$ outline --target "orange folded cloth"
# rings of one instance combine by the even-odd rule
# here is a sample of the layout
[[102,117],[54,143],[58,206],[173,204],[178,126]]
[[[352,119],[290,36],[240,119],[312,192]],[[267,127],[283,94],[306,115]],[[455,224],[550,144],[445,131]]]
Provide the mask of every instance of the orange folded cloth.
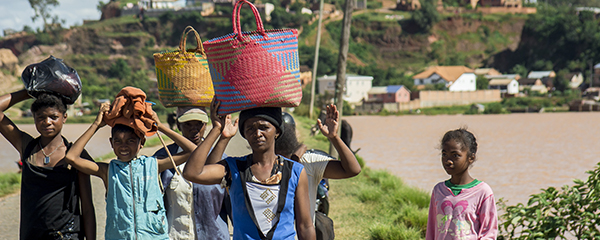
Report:
[[104,120],[106,124],[112,127],[117,124],[125,125],[133,128],[138,136],[142,138],[145,136],[151,136],[156,133],[158,129],[152,117],[153,112],[151,103],[145,102],[146,94],[141,89],[129,86],[122,89],[117,95],[111,106],[111,110],[104,115]]

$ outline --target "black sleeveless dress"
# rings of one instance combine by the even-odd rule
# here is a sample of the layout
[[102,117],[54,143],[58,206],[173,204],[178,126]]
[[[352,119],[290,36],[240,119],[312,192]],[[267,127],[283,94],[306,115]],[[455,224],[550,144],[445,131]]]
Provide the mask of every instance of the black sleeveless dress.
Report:
[[[78,171],[74,168],[69,169],[66,165],[51,167],[42,167],[36,166],[30,163],[33,149],[38,145],[39,138],[36,138],[28,144],[23,152],[23,163],[21,189],[20,234],[20,239],[84,239],[83,229],[80,225],[80,199],[78,175]],[[64,145],[69,149],[71,145],[63,136]],[[91,159],[85,150],[81,156],[87,159]]]

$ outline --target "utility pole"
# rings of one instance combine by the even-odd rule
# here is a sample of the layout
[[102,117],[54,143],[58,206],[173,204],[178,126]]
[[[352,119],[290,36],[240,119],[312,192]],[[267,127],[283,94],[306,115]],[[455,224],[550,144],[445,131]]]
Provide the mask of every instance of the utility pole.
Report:
[[317,75],[317,70],[319,53],[321,34],[321,28],[323,13],[323,4],[324,0],[320,0],[319,14],[318,25],[317,35],[315,49],[315,53],[313,69],[312,74],[311,93],[311,97],[309,109],[309,119],[313,119],[314,108],[315,92],[316,79]]
[[590,88],[593,87],[594,73],[593,61],[591,59],[590,61],[590,84],[589,86]]
[[[343,21],[338,58],[337,69],[336,81],[335,88],[335,104],[339,112],[340,119],[339,124],[338,135],[341,135],[341,123],[343,111],[343,98],[346,82],[346,74],[347,58],[349,46],[349,41],[354,0],[346,0],[345,5]],[[338,154],[330,142],[330,155],[337,158]]]

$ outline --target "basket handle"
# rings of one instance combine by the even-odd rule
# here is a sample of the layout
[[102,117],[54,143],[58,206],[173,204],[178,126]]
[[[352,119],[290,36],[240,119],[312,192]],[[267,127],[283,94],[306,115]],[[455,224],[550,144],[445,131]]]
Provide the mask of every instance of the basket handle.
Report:
[[181,173],[177,167],[176,163],[175,163],[173,158],[170,152],[161,135],[158,131],[156,132],[159,139],[166,151],[169,158],[175,169],[177,174],[180,175],[181,175]]
[[244,3],[248,4],[251,8],[255,17],[257,28],[257,32],[258,32],[265,37],[267,36],[258,10],[253,4],[246,0],[238,0],[235,5],[233,10],[232,17],[232,23],[234,32],[237,36],[238,40],[242,41],[242,35],[240,19],[240,15],[241,9],[244,4]]
[[199,52],[200,54],[205,55],[205,51],[201,42],[200,36],[199,35],[197,31],[191,26],[187,26],[184,30],[184,31],[181,38],[179,46],[180,52],[185,53],[186,51],[186,45],[187,37],[190,32],[193,32],[195,36],[197,45],[195,51],[195,52]]

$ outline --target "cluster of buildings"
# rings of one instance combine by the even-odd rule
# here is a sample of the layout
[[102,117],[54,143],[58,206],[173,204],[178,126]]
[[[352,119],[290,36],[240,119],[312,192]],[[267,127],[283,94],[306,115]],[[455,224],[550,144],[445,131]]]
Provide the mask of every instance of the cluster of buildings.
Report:
[[[166,12],[173,12],[177,14],[194,11],[200,12],[202,16],[208,16],[214,13],[215,9],[215,5],[233,5],[237,0],[185,0],[185,6],[180,6],[175,3],[180,0],[139,0],[136,4],[130,3],[121,10],[121,15],[142,15],[150,17],[157,17]],[[276,7],[273,3],[256,3],[255,5],[259,11],[266,16],[266,21],[270,21],[271,17],[270,15]],[[319,9],[318,1],[311,1],[316,3],[310,9],[302,7],[301,14],[312,14]],[[366,0],[354,0],[354,5],[356,9],[366,9],[367,5]],[[335,5],[327,3],[324,6],[324,14],[330,14],[336,12]],[[292,3],[294,1],[288,1],[288,3]]]
[[[529,92],[546,93],[554,89],[554,80],[557,76],[554,71],[530,71],[526,77],[518,74],[503,74],[492,68],[483,68],[473,69],[463,66],[433,66],[412,76],[416,90],[425,90],[427,85],[442,85],[446,92],[453,92],[460,93],[477,91],[477,80],[482,78],[488,81],[488,90],[497,90],[502,97],[515,96]],[[385,103],[407,103],[420,97],[418,93],[413,93],[406,87],[402,85],[380,86],[372,86],[373,76],[346,75],[346,85],[344,95],[344,99],[352,105],[360,105],[366,102]],[[319,94],[334,94],[336,76],[323,76],[318,78],[318,84]],[[577,72],[566,74],[565,78],[569,81],[569,87],[575,89],[584,83],[583,73]],[[594,79],[600,83],[600,63],[596,67],[597,75]]]
[[[483,13],[519,13],[530,14],[538,12],[535,7],[523,7],[523,0],[461,0],[457,1],[464,5]],[[421,0],[397,0],[396,10],[413,11],[419,9],[421,6]],[[437,0],[437,11],[458,11],[462,9],[455,7],[444,7],[443,0]],[[535,3],[535,0],[526,0],[527,3]]]

